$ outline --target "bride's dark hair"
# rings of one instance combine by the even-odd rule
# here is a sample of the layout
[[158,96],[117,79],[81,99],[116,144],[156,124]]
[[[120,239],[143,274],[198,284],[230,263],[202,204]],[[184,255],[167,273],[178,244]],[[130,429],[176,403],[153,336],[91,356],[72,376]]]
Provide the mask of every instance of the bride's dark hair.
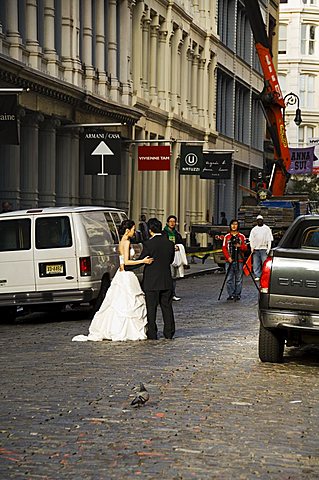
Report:
[[129,230],[135,225],[135,222],[133,220],[127,219],[128,220],[123,220],[119,228],[119,233],[121,237],[125,234],[126,229],[130,229]]

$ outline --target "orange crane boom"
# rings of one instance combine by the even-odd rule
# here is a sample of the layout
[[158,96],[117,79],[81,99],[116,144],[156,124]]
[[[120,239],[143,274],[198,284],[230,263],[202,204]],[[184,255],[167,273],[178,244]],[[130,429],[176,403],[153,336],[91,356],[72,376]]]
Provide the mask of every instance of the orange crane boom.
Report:
[[288,144],[284,122],[283,113],[285,106],[275,67],[273,63],[271,49],[266,30],[265,24],[263,20],[258,0],[245,0],[246,11],[252,30],[255,43],[255,47],[259,58],[264,78],[264,88],[260,95],[260,101],[267,123],[267,128],[273,142],[274,148],[274,169],[271,179],[271,183],[268,187],[274,196],[280,196],[284,195],[287,183],[290,176],[288,172],[291,163],[291,159]]

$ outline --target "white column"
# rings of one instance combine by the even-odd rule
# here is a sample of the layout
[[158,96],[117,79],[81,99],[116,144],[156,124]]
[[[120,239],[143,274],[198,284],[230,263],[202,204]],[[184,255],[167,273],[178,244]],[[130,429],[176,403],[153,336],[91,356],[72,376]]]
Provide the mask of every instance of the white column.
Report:
[[0,156],[1,160],[0,165],[0,190],[2,194],[1,201],[8,201],[12,204],[14,209],[20,209],[20,145],[0,145]]
[[106,49],[105,40],[105,15],[104,0],[96,0],[96,20],[95,18],[96,26],[96,67],[98,71],[98,93],[102,96],[107,97],[108,95],[106,85],[106,80],[107,80],[105,68],[105,47]]
[[158,32],[159,30],[158,17],[159,16],[155,15],[152,20],[150,31],[150,99],[152,104],[157,103],[157,64]]
[[83,2],[83,51],[82,60],[85,65],[85,87],[89,92],[93,92],[93,87],[95,75],[94,69],[92,63],[92,34],[93,36],[92,27],[92,4],[91,0],[87,0]]
[[142,51],[142,80],[143,96],[146,101],[150,100],[149,99],[150,87],[150,72],[151,68],[150,49],[150,19],[146,18],[143,22],[142,33],[143,40]]
[[56,206],[66,206],[71,204],[71,178],[72,174],[71,161],[72,155],[71,132],[62,128],[57,131],[56,144],[57,153],[56,168]]
[[120,75],[119,79],[122,85],[122,96],[121,94],[122,103],[129,105],[132,92],[131,92],[130,69],[130,65],[132,53],[131,50],[132,30],[131,25],[132,21],[131,14],[132,16],[131,7],[131,0],[122,0],[120,3],[120,23],[119,27],[120,31],[119,33],[120,39],[119,43],[120,53]]
[[207,96],[207,90],[204,90],[204,79],[205,59],[201,58],[199,59],[198,80],[198,116],[200,125],[204,126],[204,95]]
[[192,83],[193,79],[192,72],[192,64],[194,53],[193,49],[192,48],[190,44],[189,47],[187,51],[188,69],[188,75],[187,73],[188,81],[188,87],[187,98],[186,100],[188,113],[187,118],[190,119],[192,118],[192,100],[191,102],[192,96]]
[[26,48],[29,52],[29,62],[33,68],[37,69],[41,69],[41,57],[39,56],[40,50],[39,44],[37,38],[38,38],[37,29],[37,0],[26,0]]
[[[133,86],[133,95],[137,97],[142,97],[142,77],[144,81],[142,73],[143,44],[143,36],[142,32],[143,26],[143,2],[140,0],[133,8],[133,26],[134,26],[132,35],[132,64]],[[136,101],[132,103],[136,103]]]
[[22,50],[21,48],[22,40],[19,33],[18,24],[18,4],[17,0],[5,0],[6,18],[7,25],[6,39],[9,43],[9,52],[11,57],[17,60],[22,61]]
[[58,76],[58,62],[57,64],[58,57],[56,53],[54,39],[55,41],[54,15],[55,16],[54,4],[54,0],[44,0],[44,43],[43,48],[44,56],[47,62],[47,69],[49,73],[53,76]]
[[188,88],[188,53],[187,36],[183,41],[181,48],[181,81],[180,85],[181,93],[181,117],[187,117],[187,113],[188,107],[187,108]]
[[92,203],[95,205],[101,206],[105,205],[105,185],[108,180],[109,180],[110,176],[94,175],[92,177]]
[[56,194],[55,190],[56,184],[56,129],[60,124],[59,120],[53,118],[44,121],[41,125],[39,133],[39,206],[44,207],[48,207],[55,206],[56,202]]
[[70,0],[63,0],[61,3],[62,20],[61,33],[62,38],[61,45],[61,49],[62,63],[64,70],[64,74],[65,80],[72,84],[74,80],[73,75],[72,44],[73,46],[72,37],[72,25],[70,4]]
[[158,76],[157,74],[158,80],[158,106],[164,110],[166,110],[169,108],[167,103],[168,99],[168,93],[165,87],[166,72],[168,68],[169,59],[168,58],[168,53],[166,48],[168,31],[163,27],[161,27],[158,37],[159,41],[158,48],[158,63],[157,68]]
[[[120,208],[128,211],[129,204],[129,200],[130,200],[128,196],[129,192],[129,171],[128,173],[129,167],[129,145],[125,144],[122,148],[121,157],[121,175],[116,176],[116,194],[117,192],[116,205]],[[137,222],[138,218],[135,218],[136,222]]]
[[72,171],[70,186],[70,205],[79,206],[79,190],[80,186],[79,183],[80,167],[79,160],[80,162],[79,155],[79,129],[72,129],[71,136],[71,173]]
[[38,140],[39,126],[39,122],[43,122],[44,118],[42,114],[34,113],[35,114],[26,115],[23,119],[21,127],[21,165],[20,169],[21,201],[21,208],[30,208],[38,206],[38,172],[38,163],[39,145]]
[[79,192],[80,202],[79,200],[80,205],[92,205],[92,175],[85,175],[85,154],[84,141],[81,135],[80,141],[79,156]]
[[196,46],[194,53],[192,65],[192,89],[191,96],[192,118],[197,124],[198,116],[198,63],[199,59],[198,50],[198,46]]
[[108,66],[108,73],[111,80],[110,83],[110,91],[111,99],[118,102],[118,94],[119,84],[117,74],[117,47],[118,49],[117,40],[117,0],[109,0],[108,9],[109,16],[108,17],[108,59],[109,59]]

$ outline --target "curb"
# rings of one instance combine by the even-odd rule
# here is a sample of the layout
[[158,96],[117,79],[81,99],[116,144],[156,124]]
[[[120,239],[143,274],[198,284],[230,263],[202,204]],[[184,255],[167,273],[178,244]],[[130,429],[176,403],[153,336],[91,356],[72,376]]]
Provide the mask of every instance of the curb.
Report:
[[181,278],[177,278],[176,280],[180,280],[184,279],[188,277],[192,277],[201,276],[207,274],[211,274],[216,272],[220,270],[220,267],[216,266],[218,267],[214,267],[207,269],[199,270],[195,272],[188,272],[183,275],[185,276]]

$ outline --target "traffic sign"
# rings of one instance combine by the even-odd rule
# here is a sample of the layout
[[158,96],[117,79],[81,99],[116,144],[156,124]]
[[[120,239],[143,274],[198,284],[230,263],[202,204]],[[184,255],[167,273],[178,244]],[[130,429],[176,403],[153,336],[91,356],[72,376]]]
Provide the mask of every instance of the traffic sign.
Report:
[[106,132],[102,130],[86,131],[84,137],[85,163],[85,175],[121,175],[121,137],[119,132]]

